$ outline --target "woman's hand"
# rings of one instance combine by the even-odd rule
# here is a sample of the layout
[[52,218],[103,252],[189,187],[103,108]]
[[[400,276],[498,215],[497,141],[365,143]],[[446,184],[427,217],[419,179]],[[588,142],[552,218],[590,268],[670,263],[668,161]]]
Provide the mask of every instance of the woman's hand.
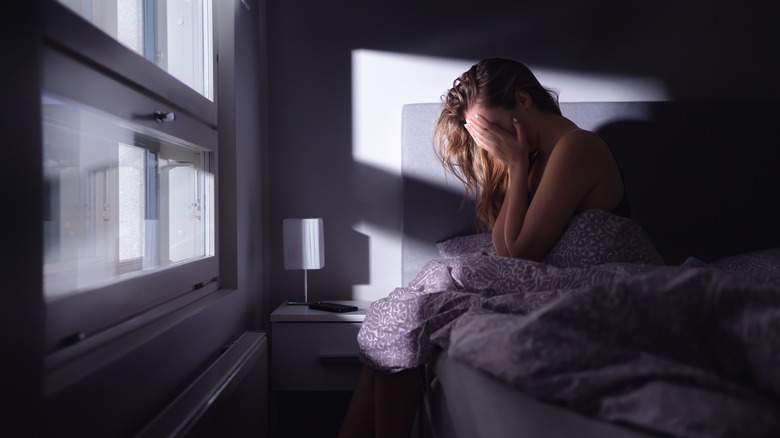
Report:
[[528,156],[529,152],[529,147],[525,132],[522,126],[517,119],[513,118],[512,121],[515,131],[514,133],[509,132],[497,125],[476,114],[471,119],[467,119],[465,125],[466,128],[474,140],[477,146],[489,152],[490,154],[510,167],[516,164],[524,163]]

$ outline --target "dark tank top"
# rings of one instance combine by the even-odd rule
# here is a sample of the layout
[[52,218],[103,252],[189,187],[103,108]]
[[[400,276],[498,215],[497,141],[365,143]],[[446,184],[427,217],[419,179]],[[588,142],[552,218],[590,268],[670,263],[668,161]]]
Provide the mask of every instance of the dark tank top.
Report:
[[624,184],[624,193],[622,198],[620,202],[617,207],[612,210],[612,213],[624,217],[631,218],[632,216],[628,198],[626,194],[625,183]]
[[624,191],[622,198],[617,206],[611,212],[620,216],[630,218],[632,217],[631,210],[627,194],[627,190],[625,180],[623,176],[622,170],[613,150],[611,145],[604,139],[605,142],[610,150],[612,154],[613,159],[618,167],[619,172],[621,177],[621,181],[623,185]]

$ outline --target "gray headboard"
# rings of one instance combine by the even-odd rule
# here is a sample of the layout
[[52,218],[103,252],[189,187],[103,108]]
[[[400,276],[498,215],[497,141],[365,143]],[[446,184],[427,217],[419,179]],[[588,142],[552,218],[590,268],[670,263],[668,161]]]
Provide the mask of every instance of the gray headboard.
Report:
[[[582,128],[598,132],[610,143],[623,174],[634,218],[641,223],[649,236],[669,264],[679,264],[689,256],[709,261],[729,255],[780,246],[780,216],[777,206],[780,195],[780,137],[773,133],[780,125],[780,105],[776,102],[705,102],[693,103],[671,102],[600,102],[596,103],[563,103],[562,112]],[[477,230],[472,203],[463,204],[463,191],[461,182],[445,171],[432,150],[433,127],[440,111],[440,103],[405,104],[402,115],[403,239],[403,283],[407,284],[427,261],[439,257],[435,242],[458,235],[472,234]]]

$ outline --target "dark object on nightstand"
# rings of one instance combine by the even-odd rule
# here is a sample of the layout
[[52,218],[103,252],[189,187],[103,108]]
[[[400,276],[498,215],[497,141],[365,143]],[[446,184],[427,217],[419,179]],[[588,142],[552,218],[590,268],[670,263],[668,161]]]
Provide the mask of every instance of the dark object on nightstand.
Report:
[[309,308],[311,309],[343,313],[341,312],[346,312],[357,311],[359,307],[355,306],[337,303],[321,302],[316,302],[309,304]]

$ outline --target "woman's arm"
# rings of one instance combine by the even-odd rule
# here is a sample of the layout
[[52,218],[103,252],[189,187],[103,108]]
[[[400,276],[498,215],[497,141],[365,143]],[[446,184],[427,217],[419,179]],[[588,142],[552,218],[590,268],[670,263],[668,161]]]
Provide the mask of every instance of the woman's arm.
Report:
[[532,200],[523,211],[522,205],[517,209],[517,213],[513,215],[513,205],[509,205],[504,229],[508,253],[513,257],[540,261],[552,247],[563,232],[571,218],[577,211],[587,208],[599,208],[610,209],[619,201],[605,196],[594,196],[594,188],[602,181],[606,166],[612,163],[611,153],[601,138],[587,131],[578,130],[565,135],[558,143],[549,158],[541,180]]
[[506,245],[506,241],[504,231],[504,227],[508,202],[503,202],[491,232],[491,238],[496,251],[499,256],[509,257],[510,255]]
[[528,159],[511,164],[509,168],[509,181],[505,198],[500,211],[505,211],[504,223],[499,231],[503,234],[504,244],[508,256],[519,258],[526,258],[518,254],[518,246],[516,242],[524,227],[526,217],[530,205],[528,193]]
[[502,162],[508,167],[509,177],[509,182],[501,208],[494,224],[491,236],[493,243],[498,255],[505,256],[512,256],[509,245],[520,232],[529,203],[528,196],[528,170],[529,164],[527,140],[522,126],[515,118],[511,121],[516,132],[510,133],[491,122],[476,114],[473,120],[467,120],[466,127],[474,140],[476,145],[490,153],[494,158]]

